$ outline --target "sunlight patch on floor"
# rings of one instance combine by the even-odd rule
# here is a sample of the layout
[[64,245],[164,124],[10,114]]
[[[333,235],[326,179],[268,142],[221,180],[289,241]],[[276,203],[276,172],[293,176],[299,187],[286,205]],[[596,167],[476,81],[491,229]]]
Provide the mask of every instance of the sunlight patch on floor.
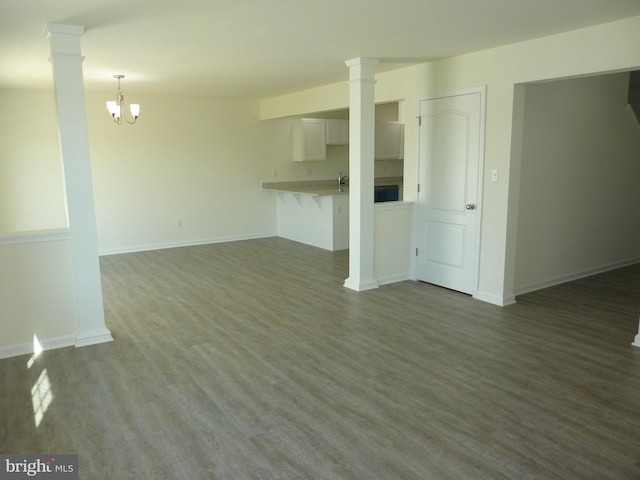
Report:
[[[39,426],[47,410],[53,399],[53,395],[46,367],[41,373],[32,388],[31,393],[34,415],[34,420],[36,428]],[[36,335],[34,333],[33,348],[34,354],[28,359],[27,366],[30,370],[35,364],[35,362],[43,350],[43,349]]]
[[39,426],[47,410],[53,399],[50,383],[46,369],[44,369],[38,378],[31,390],[32,401],[33,405],[35,427]]

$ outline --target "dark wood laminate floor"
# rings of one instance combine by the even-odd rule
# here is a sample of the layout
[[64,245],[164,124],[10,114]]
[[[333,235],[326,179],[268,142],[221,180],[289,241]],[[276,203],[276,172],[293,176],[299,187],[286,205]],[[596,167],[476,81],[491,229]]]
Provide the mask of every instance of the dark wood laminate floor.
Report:
[[631,346],[640,309],[640,265],[524,295],[512,306],[500,308],[424,283],[403,282],[360,294],[341,287],[347,275],[347,254],[328,252],[277,238],[266,239],[102,257],[101,261],[107,323],[116,341],[109,344],[44,352],[29,366],[30,356],[0,360],[0,453],[78,453],[81,478],[86,479],[555,479],[640,479],[640,350]]

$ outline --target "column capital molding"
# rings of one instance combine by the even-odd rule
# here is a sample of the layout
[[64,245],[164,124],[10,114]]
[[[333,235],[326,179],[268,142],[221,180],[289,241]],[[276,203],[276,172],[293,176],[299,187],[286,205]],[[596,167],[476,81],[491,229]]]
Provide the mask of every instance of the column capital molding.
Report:
[[53,34],[75,35],[79,36],[83,34],[85,30],[85,26],[71,25],[52,23],[47,23],[45,28],[45,32],[49,38]]
[[368,57],[358,57],[345,61],[345,65],[350,68],[354,66],[360,65],[377,66],[379,62],[379,59]]
[[374,58],[359,57],[345,62],[349,69],[350,84],[354,82],[365,84],[375,84],[375,76],[376,66],[379,61]]
[[75,55],[80,56],[81,52],[81,36],[84,31],[84,26],[56,24],[48,23],[45,30],[50,44],[50,50],[53,55]]

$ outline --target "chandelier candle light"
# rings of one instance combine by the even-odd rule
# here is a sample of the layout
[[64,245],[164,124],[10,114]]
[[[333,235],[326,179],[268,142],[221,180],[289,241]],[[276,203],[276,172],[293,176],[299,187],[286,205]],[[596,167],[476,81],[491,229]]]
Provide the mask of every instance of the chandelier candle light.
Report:
[[120,82],[124,75],[118,74],[113,76],[117,81],[117,86],[116,101],[106,101],[107,108],[112,117],[113,121],[118,124],[122,124],[123,117],[128,124],[133,124],[137,121],[140,111],[140,104],[130,104],[129,109],[134,121],[129,121],[122,109],[124,105],[124,96],[121,91]]

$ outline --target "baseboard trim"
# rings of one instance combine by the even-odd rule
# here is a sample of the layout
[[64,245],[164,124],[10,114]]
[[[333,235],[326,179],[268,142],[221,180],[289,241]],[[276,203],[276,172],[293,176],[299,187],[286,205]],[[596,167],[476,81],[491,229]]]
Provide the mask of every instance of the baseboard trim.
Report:
[[531,284],[519,287],[514,290],[516,296],[521,295],[546,288],[577,280],[609,271],[640,263],[640,257],[608,264],[592,268],[582,271]]
[[[47,339],[38,339],[38,346],[44,351],[74,346],[79,347],[87,346],[114,341],[109,330],[101,328],[83,332],[76,335],[66,336]],[[0,347],[0,359],[8,358],[35,353],[36,347],[34,341],[25,343]]]
[[219,237],[186,241],[157,244],[153,244],[105,249],[99,251],[99,256],[104,256],[127,253],[132,253],[146,251],[174,248],[220,243],[273,237],[277,236],[277,232],[265,232],[256,234],[231,236],[227,237]]
[[366,281],[358,281],[352,280],[349,276],[345,281],[343,286],[352,290],[359,292],[376,289],[379,287],[379,283],[373,278]]
[[408,271],[407,273],[390,275],[378,278],[377,282],[379,286],[410,280],[410,277]]
[[[31,354],[35,353],[35,347],[34,342],[28,342],[23,344],[11,345],[0,347],[0,359],[8,358]],[[38,343],[43,351],[74,346],[76,339],[75,335],[67,336],[48,339],[38,339]]]
[[106,328],[97,328],[77,333],[79,334],[75,337],[75,341],[74,343],[76,347],[81,347],[94,345],[114,341],[110,331]]
[[516,303],[515,295],[505,296],[500,296],[492,294],[486,292],[478,291],[472,297],[476,299],[488,303],[502,307],[514,304]]

